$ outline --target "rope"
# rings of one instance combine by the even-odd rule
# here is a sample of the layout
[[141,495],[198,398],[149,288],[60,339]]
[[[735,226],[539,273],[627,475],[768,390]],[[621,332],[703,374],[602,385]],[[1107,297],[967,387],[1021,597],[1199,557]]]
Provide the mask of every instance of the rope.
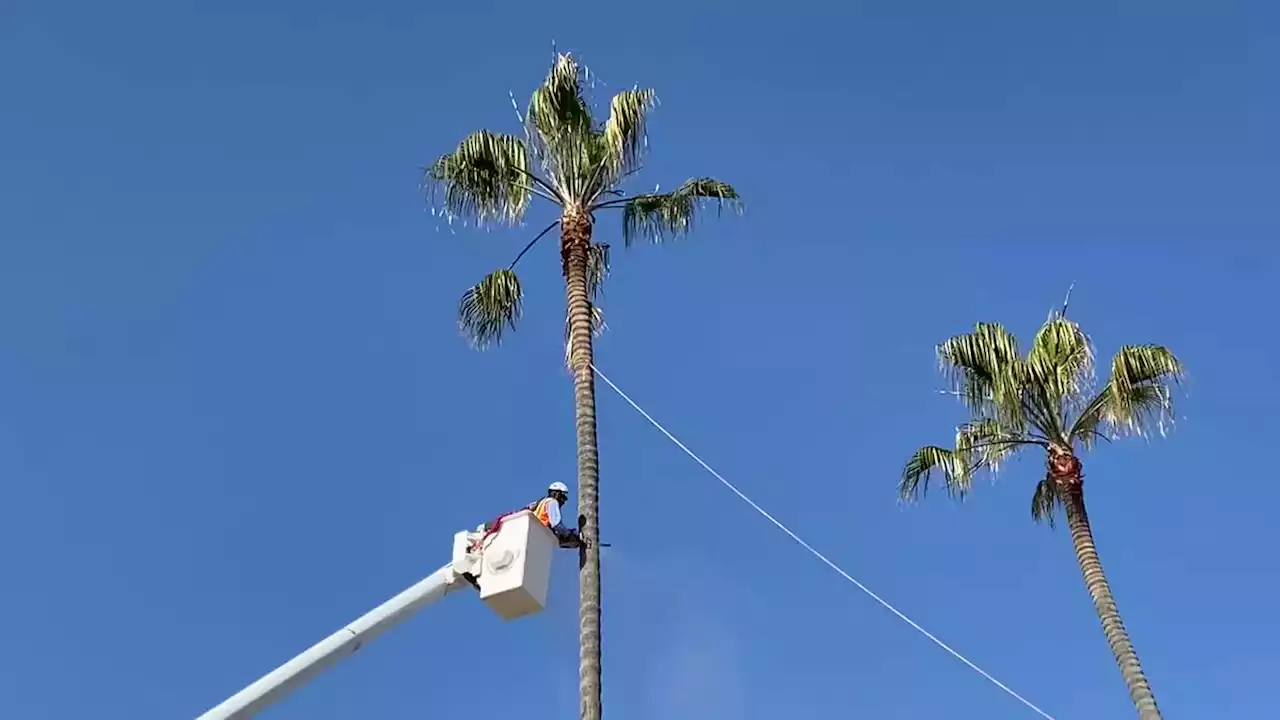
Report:
[[1000,681],[928,631],[864,585],[813,547],[746,495],[693,452],[633,400],[592,363],[591,368],[613,391],[705,470],[757,512],[814,556],[864,593],[928,639],[997,687],[1042,717],[1051,720],[1056,720],[1050,715]]

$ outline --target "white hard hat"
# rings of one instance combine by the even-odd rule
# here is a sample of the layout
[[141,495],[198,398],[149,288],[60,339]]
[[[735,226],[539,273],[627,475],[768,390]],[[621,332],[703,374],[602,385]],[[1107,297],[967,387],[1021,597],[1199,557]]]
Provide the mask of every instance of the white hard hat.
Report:
[[547,491],[551,492],[556,491],[568,494],[568,487],[564,483],[556,481],[550,484]]

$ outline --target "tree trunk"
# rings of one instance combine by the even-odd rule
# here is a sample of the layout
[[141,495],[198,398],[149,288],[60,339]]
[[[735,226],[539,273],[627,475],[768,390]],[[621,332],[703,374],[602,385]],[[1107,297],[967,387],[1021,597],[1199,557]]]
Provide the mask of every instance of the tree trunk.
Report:
[[578,478],[578,509],[583,519],[579,532],[587,544],[580,570],[580,720],[600,720],[602,715],[601,692],[601,590],[598,533],[598,457],[594,384],[591,311],[586,279],[592,224],[589,215],[566,212],[561,219],[561,253],[567,292],[571,362],[574,377]]
[[1117,662],[1132,701],[1137,709],[1140,720],[1162,720],[1153,693],[1139,662],[1135,649],[1121,619],[1118,609],[1097,554],[1084,502],[1082,477],[1077,469],[1076,475],[1063,483],[1063,499],[1074,549],[1088,590],[1101,623],[1106,639]]

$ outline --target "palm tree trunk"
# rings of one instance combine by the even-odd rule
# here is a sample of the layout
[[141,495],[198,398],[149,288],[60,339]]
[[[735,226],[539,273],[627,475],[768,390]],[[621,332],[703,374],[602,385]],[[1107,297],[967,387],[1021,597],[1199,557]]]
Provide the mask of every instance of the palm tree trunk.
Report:
[[1153,693],[1141,666],[1132,642],[1123,624],[1096,550],[1084,502],[1082,478],[1078,475],[1065,483],[1064,502],[1073,546],[1088,590],[1102,625],[1106,639],[1117,662],[1131,698],[1141,720],[1162,720]]
[[571,362],[574,378],[578,476],[578,509],[583,518],[579,532],[587,544],[580,569],[580,720],[600,720],[602,715],[601,692],[601,598],[598,532],[598,456],[594,386],[591,312],[587,286],[587,266],[591,235],[591,219],[588,215],[565,212],[561,221],[561,252],[567,291]]

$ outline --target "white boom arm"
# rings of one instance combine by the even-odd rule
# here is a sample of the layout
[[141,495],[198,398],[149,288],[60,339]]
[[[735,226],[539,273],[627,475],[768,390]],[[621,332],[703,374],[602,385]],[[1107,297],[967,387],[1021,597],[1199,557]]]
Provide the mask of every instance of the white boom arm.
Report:
[[237,720],[249,718],[306,683],[320,673],[361,648],[363,644],[395,626],[421,609],[441,598],[455,586],[455,577],[450,566],[445,566],[429,576],[292,659],[201,716],[198,720]]
[[[364,644],[396,626],[422,609],[461,587],[476,587],[482,599],[506,621],[538,612],[545,606],[552,555],[558,544],[553,534],[525,510],[506,517],[497,533],[486,535],[483,525],[474,532],[460,531],[454,538],[453,561],[284,664],[201,716],[196,720],[247,720],[300,687],[317,675],[360,649]],[[483,539],[482,547],[473,550],[473,544]]]

